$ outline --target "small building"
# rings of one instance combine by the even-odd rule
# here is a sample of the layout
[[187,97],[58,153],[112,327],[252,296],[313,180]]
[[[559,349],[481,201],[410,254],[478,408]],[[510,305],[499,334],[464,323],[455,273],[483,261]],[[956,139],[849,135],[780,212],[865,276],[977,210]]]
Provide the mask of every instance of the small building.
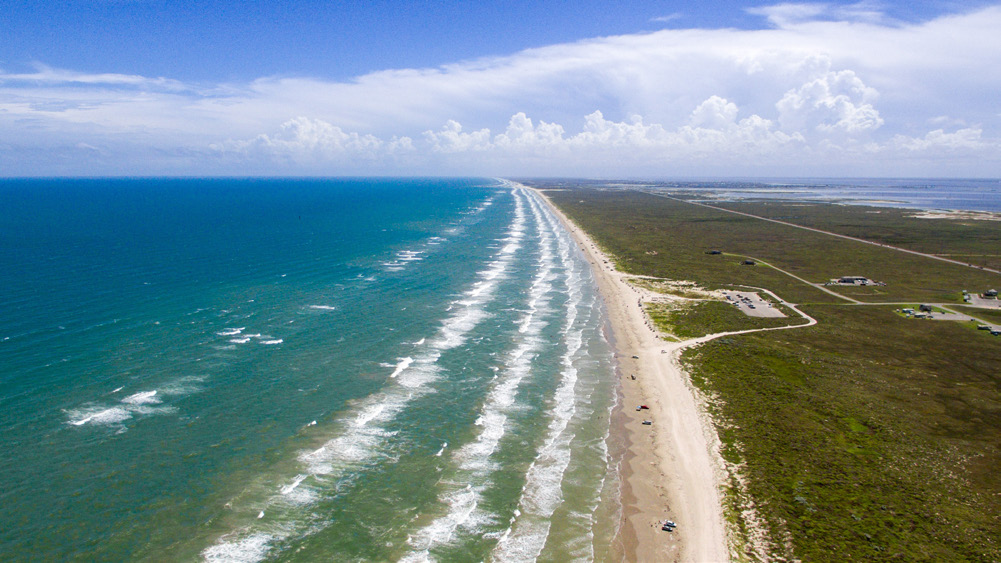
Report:
[[919,306],[919,311],[924,312],[931,312],[933,311],[933,307],[931,305],[927,304],[922,304],[920,305]]
[[998,294],[998,290],[994,289],[990,289],[984,292],[984,297],[991,298],[997,298]]
[[858,285],[865,286],[870,284],[871,282],[869,279],[863,276],[842,276],[836,280],[836,283],[843,285]]
[[756,265],[756,264],[755,260],[749,259],[747,259],[742,262],[742,265],[748,265],[752,266]]

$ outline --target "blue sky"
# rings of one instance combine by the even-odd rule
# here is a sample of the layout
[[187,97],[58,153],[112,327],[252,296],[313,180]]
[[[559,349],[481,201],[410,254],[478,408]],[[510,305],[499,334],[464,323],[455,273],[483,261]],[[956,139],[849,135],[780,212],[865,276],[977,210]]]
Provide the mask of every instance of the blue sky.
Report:
[[1001,109],[995,100],[1001,88],[1001,7],[985,2],[840,2],[812,3],[632,1],[531,2],[174,2],[167,0],[69,0],[65,2],[7,2],[0,15],[0,176],[158,174],[440,174],[635,176],[747,175],[868,176],[1001,176]]

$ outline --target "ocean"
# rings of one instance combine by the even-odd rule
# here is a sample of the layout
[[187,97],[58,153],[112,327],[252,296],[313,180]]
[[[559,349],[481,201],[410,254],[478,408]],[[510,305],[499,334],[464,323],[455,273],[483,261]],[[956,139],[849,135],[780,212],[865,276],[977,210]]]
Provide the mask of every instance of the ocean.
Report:
[[617,459],[609,439],[609,417],[616,403],[614,356],[606,335],[606,316],[587,262],[555,216],[533,193],[507,181],[484,179],[55,179],[0,180],[0,558],[6,561],[70,560],[91,561],[463,561],[600,560],[607,556],[619,517]]

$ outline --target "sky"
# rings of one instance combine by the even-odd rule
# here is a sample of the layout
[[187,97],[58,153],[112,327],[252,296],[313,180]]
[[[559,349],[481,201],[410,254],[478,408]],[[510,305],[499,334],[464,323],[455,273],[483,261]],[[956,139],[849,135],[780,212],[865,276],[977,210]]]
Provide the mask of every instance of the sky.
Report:
[[626,1],[322,2],[122,0],[0,1],[0,176],[419,175],[642,177],[1001,177],[1001,3],[936,0],[870,2]]

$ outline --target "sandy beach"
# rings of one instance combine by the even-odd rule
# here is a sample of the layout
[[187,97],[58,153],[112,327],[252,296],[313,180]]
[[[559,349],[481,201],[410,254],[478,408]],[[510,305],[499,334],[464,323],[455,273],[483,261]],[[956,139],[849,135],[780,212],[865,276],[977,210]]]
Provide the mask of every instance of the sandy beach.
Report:
[[[619,432],[626,449],[622,470],[622,518],[618,546],[624,561],[726,561],[729,556],[719,488],[722,466],[718,458],[718,441],[710,420],[700,409],[698,400],[678,362],[680,350],[694,342],[670,343],[662,340],[650,324],[641,303],[650,296],[630,285],[591,239],[556,208],[542,192],[537,191],[555,211],[583,250],[591,264],[607,308],[620,371],[622,406],[612,431]],[[661,531],[662,520],[673,520],[678,526],[673,532]],[[646,405],[650,409],[636,410],[638,405]]]

